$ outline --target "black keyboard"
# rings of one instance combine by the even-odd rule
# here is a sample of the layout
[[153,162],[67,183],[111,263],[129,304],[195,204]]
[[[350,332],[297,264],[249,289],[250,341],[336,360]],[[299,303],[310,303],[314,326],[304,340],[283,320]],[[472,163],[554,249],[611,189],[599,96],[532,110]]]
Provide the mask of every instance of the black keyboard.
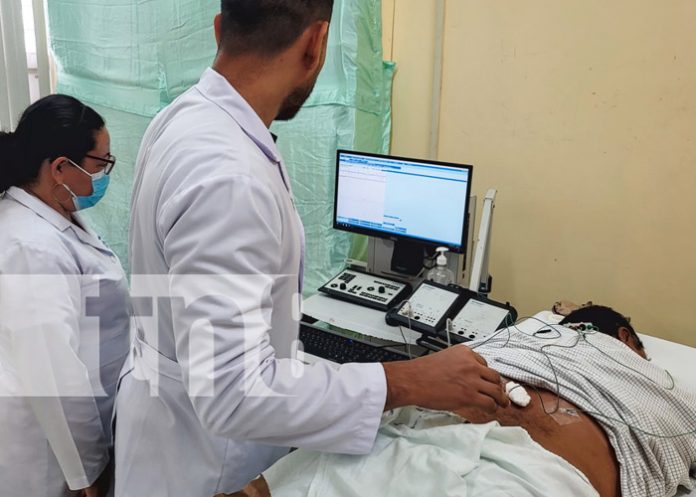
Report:
[[331,331],[315,327],[301,322],[299,337],[304,347],[304,352],[338,363],[359,363],[386,362],[404,360],[409,358],[406,353],[377,346],[361,340],[344,336]]

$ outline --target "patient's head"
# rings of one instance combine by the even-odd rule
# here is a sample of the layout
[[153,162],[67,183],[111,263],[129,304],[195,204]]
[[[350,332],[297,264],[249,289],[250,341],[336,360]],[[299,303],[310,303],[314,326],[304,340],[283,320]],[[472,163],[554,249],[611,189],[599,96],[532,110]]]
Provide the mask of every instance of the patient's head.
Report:
[[559,324],[584,323],[591,323],[598,328],[600,332],[611,336],[621,341],[644,358],[647,358],[645,351],[644,345],[631,325],[629,319],[609,307],[597,305],[591,305],[576,310],[567,315]]

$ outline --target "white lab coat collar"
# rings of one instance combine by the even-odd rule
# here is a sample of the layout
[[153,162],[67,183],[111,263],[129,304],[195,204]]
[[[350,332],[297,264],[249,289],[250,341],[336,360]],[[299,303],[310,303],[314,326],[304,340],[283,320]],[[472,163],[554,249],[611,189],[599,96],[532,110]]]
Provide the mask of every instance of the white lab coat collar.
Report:
[[26,207],[57,228],[61,232],[71,229],[78,238],[83,242],[101,251],[112,253],[104,244],[95,232],[92,231],[82,217],[76,212],[71,213],[75,219],[84,228],[81,228],[64,217],[54,209],[36,197],[30,194],[21,188],[15,187],[10,187],[5,194]]
[[232,117],[268,158],[275,164],[281,164],[281,157],[271,133],[256,112],[228,81],[226,78],[212,68],[207,68],[196,87],[204,97],[222,109]]
[[14,200],[28,208],[62,232],[69,228],[72,223],[51,207],[36,197],[30,194],[23,189],[18,187],[12,187],[6,191],[6,195],[13,198]]

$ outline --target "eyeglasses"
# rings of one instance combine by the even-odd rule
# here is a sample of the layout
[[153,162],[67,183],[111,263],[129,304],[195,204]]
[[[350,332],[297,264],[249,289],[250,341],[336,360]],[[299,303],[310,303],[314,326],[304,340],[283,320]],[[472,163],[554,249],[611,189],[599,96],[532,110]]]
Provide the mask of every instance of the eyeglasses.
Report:
[[104,167],[104,172],[107,176],[111,173],[116,164],[116,157],[108,153],[106,157],[102,157],[94,156],[89,154],[85,154],[85,157],[104,162],[100,167]]

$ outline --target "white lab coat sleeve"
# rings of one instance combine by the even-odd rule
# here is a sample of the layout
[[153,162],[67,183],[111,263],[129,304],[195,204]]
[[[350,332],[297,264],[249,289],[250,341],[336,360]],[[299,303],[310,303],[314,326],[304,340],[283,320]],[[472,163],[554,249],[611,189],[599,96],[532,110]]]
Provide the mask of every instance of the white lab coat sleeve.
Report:
[[80,339],[79,319],[81,310],[81,278],[72,255],[59,247],[16,246],[3,248],[3,267],[11,268],[13,274],[0,274],[0,316],[10,338],[14,370],[18,378],[16,394],[27,400],[57,460],[70,490],[78,490],[90,486],[100,475],[108,462],[108,444],[86,367],[77,355]]
[[[386,379],[381,364],[347,364],[336,370],[326,365],[307,367],[297,360],[276,358],[268,333],[295,333],[297,324],[287,316],[287,329],[270,329],[269,320],[274,304],[270,286],[287,277],[297,289],[297,268],[280,268],[284,225],[281,210],[271,190],[258,179],[240,175],[207,179],[170,198],[158,218],[165,259],[169,268],[173,294],[195,295],[182,304],[172,303],[172,319],[176,342],[177,360],[182,368],[185,386],[196,413],[204,427],[217,436],[282,446],[295,446],[317,450],[354,454],[368,453],[372,448],[386,400]],[[195,296],[213,292],[215,286],[216,297],[195,299]],[[201,276],[217,276],[226,281],[220,283]]]

